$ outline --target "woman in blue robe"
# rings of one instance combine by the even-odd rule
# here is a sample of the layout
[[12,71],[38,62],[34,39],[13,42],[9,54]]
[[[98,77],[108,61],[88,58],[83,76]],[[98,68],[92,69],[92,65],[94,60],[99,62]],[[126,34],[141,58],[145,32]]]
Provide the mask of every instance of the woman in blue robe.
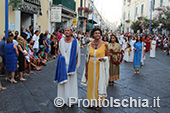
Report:
[[138,74],[139,74],[139,71],[142,67],[141,59],[142,57],[142,39],[139,35],[138,38],[137,38],[135,43],[134,46],[134,63],[133,61],[134,65],[134,68],[135,72],[133,73]]

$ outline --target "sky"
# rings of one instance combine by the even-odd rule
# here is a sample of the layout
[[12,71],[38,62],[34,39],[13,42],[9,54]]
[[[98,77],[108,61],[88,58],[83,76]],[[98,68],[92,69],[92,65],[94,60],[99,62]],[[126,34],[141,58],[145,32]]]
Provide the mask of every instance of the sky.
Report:
[[123,0],[94,0],[94,3],[100,14],[109,21],[112,22],[120,21],[122,14],[122,10]]

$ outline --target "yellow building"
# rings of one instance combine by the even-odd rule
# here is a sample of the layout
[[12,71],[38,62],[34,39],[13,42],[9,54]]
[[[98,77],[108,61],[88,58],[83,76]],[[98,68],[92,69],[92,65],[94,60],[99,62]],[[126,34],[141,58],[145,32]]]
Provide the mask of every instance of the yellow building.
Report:
[[[34,29],[34,31],[36,30],[40,30],[40,32],[44,32],[45,30],[49,29],[50,25],[49,22],[49,1],[48,0],[7,0],[9,1],[8,5],[9,15],[9,29],[13,31],[13,32],[17,30],[18,31],[20,32],[21,25],[23,25],[25,29],[32,25]],[[5,0],[0,0],[0,10],[1,14],[0,23],[0,37],[1,39],[4,35],[5,25]],[[21,5],[14,9],[16,1],[21,1]],[[14,3],[10,3],[13,1],[14,1]]]
[[[21,32],[21,25],[23,25],[25,29],[30,27],[28,26],[32,25],[34,29],[35,30],[33,31],[38,30],[41,32],[45,32],[45,30],[48,30],[51,26],[49,18],[50,16],[49,6],[49,2],[50,0],[7,0],[9,1],[8,5],[9,15],[9,28],[12,32],[17,31]],[[1,14],[0,23],[0,41],[5,34],[4,35],[5,25],[5,0],[0,0],[0,16]],[[16,1],[21,1],[21,5],[14,9]],[[13,1],[14,1],[14,3],[10,3]],[[1,63],[1,59],[0,57],[0,61]]]

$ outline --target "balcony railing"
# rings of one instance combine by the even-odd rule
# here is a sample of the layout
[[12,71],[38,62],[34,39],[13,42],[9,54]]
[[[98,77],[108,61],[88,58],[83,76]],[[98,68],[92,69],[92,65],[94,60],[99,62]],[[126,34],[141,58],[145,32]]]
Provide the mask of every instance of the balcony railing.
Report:
[[74,12],[76,8],[76,2],[73,0],[53,0],[53,4],[56,5],[61,4],[66,7],[73,10]]
[[126,19],[125,21],[126,23],[130,23],[130,19]]

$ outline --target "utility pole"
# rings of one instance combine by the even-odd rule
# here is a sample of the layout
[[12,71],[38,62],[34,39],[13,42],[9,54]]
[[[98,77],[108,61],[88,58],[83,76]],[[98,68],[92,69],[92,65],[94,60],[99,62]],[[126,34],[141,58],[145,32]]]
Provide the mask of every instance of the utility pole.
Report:
[[8,0],[5,0],[5,41],[8,36]]
[[151,34],[151,30],[152,20],[152,16],[153,4],[153,0],[151,0],[151,4],[150,15],[150,20],[149,33],[149,37]]

